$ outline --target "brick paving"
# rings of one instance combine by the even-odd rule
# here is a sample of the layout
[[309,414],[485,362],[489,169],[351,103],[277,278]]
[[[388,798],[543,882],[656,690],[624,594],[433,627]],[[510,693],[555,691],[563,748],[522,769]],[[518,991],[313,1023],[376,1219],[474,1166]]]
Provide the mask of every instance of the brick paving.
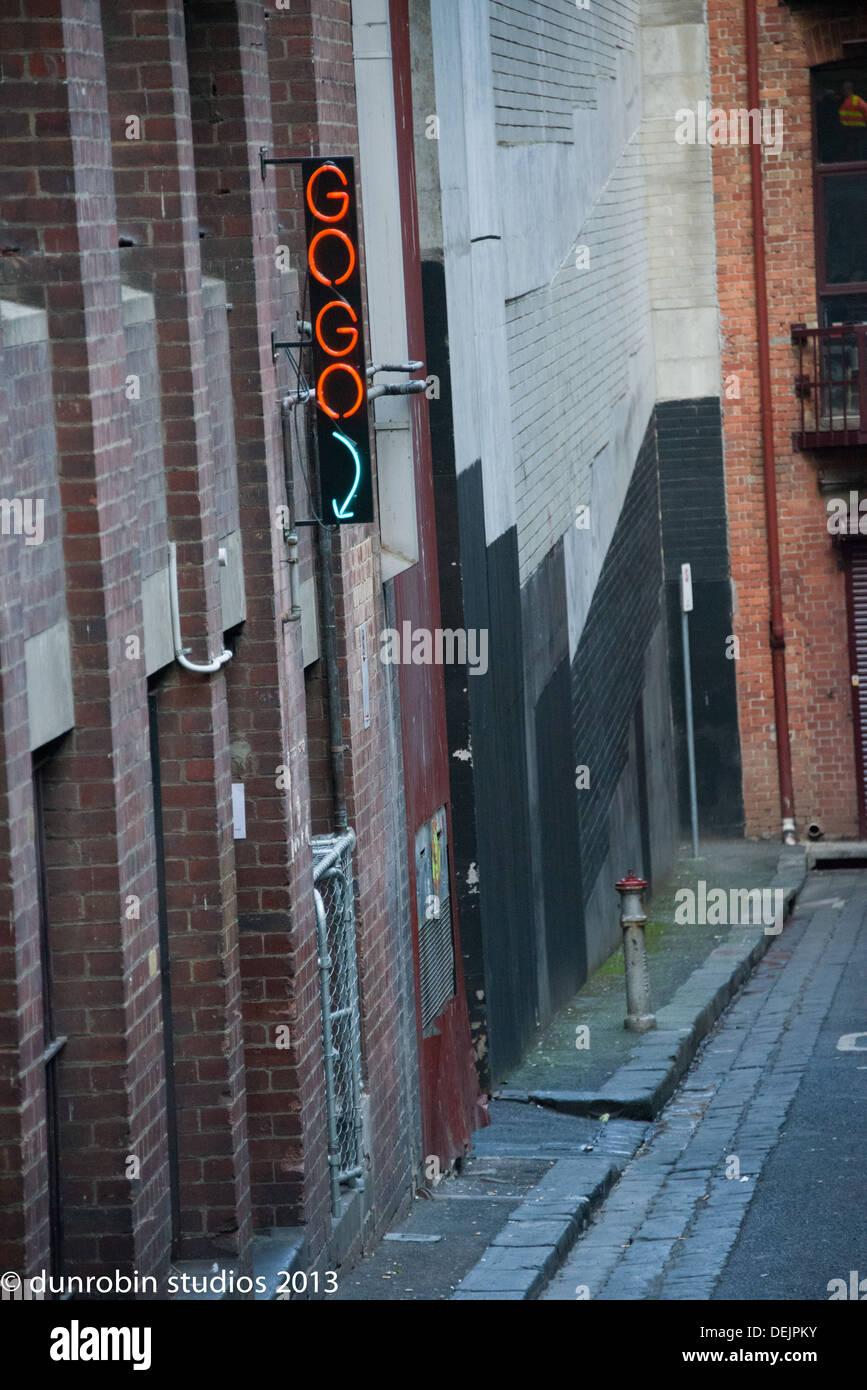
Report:
[[[851,895],[837,906],[827,897],[808,912],[801,912],[773,945],[702,1050],[682,1086],[590,1226],[541,1297],[550,1300],[599,1299],[709,1299],[718,1282],[754,1194],[760,1169],[777,1143],[790,1106],[801,1083],[835,993],[851,959],[867,945],[867,875],[857,875]],[[727,1177],[727,1159],[737,1156],[740,1175]],[[812,896],[825,891],[816,883]]]

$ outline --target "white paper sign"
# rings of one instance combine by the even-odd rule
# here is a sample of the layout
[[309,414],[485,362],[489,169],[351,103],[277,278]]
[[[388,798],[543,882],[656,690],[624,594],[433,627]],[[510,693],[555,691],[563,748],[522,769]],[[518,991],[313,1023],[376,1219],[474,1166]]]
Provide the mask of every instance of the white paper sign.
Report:
[[681,606],[683,612],[689,612],[693,610],[693,593],[691,571],[691,565],[687,563],[681,565]]

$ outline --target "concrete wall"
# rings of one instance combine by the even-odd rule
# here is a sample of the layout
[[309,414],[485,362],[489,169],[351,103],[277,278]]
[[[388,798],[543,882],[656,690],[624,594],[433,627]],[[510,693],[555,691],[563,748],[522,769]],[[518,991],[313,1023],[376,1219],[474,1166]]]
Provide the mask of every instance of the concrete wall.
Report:
[[709,97],[708,38],[703,5],[692,0],[670,0],[641,6],[640,42],[644,109],[641,132],[642,155],[646,181],[646,233],[648,252],[648,281],[654,341],[657,398],[661,401],[718,396],[721,388],[719,311],[716,278],[716,249],[711,151],[707,145],[676,142],[677,112]]
[[[677,142],[678,113],[710,99],[709,42],[704,6],[691,0],[660,0],[642,7],[640,40],[644,102],[641,140],[647,192],[645,226],[648,251],[648,280],[655,363],[660,490],[670,648],[680,829],[689,825],[687,756],[679,600],[680,565],[691,563],[696,607],[690,625],[700,833],[739,834],[743,826],[740,748],[735,691],[735,666],[727,640],[734,627],[723,460],[721,330],[717,282],[716,215],[710,146]],[[739,389],[736,379],[728,381],[729,392]]]
[[[424,245],[429,266],[429,346],[447,382],[435,444],[441,568],[455,567],[460,581],[444,589],[444,622],[490,626],[490,674],[450,686],[456,860],[461,865],[471,1010],[483,1080],[506,1076],[539,1026],[616,944],[609,901],[614,877],[652,857],[654,874],[664,875],[673,851],[673,781],[654,411],[656,390],[643,155],[641,47],[637,5],[494,4],[477,0],[455,7],[433,0],[415,5],[416,142]],[[440,140],[426,140],[422,118],[436,110]],[[589,767],[590,790],[576,788],[577,764]],[[663,771],[647,769],[664,752]]]

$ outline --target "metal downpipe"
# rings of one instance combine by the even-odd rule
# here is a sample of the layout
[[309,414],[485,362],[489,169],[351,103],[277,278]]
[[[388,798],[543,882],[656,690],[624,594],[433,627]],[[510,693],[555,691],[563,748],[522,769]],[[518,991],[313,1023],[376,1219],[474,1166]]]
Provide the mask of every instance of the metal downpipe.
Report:
[[[750,140],[751,197],[760,397],[760,425],[762,440],[763,472],[771,609],[770,635],[778,767],[783,842],[795,845],[794,802],[785,663],[785,634],[782,601],[780,559],[777,526],[776,462],[774,444],[774,424],[768,316],[767,275],[764,235],[764,200],[761,144]],[[758,37],[756,0],[745,0],[748,95],[749,109],[758,111],[760,102]]]
[[297,621],[301,619],[300,586],[298,569],[299,561],[299,552],[295,510],[294,476],[291,453],[291,399],[287,396],[281,401],[281,429],[283,453],[284,480],[286,489],[288,509],[288,526],[284,528],[284,539],[287,546],[290,582],[290,621]]
[[335,1213],[339,1210],[340,1192],[339,1170],[340,1166],[340,1152],[336,1113],[333,1056],[333,1040],[330,995],[330,972],[332,963],[328,951],[326,916],[323,899],[318,889],[314,889],[317,930],[318,964],[323,1031],[328,1159],[332,1209]]
[[[319,528],[322,634],[323,655],[325,660],[328,695],[330,743],[330,762],[332,776],[334,825],[337,834],[345,832],[348,824],[345,797],[345,775],[340,683],[337,659],[337,633],[333,573],[333,528],[326,522],[320,522]],[[319,480],[319,462],[317,432],[314,424],[311,434],[316,479]]]

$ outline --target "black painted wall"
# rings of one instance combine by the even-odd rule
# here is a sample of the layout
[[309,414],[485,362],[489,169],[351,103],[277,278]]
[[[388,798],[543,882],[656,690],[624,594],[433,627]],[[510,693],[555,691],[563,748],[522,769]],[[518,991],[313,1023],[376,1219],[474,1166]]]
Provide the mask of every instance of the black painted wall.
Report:
[[465,668],[445,667],[445,687],[450,763],[456,892],[470,1020],[481,1085],[488,1089],[519,1061],[536,1027],[537,980],[525,737],[523,637],[516,534],[514,528],[486,546],[483,487],[480,461],[456,477],[444,273],[441,262],[428,260],[422,266],[428,374],[439,378],[440,398],[430,401],[430,412],[442,620],[443,627],[488,629],[488,674],[471,676]]
[[[663,582],[654,426],[651,419],[639,452],[620,518],[608,549],[572,665],[573,717],[576,762],[590,768],[590,786],[577,797],[583,876],[589,892],[608,854],[608,811],[628,759],[630,729],[643,686],[645,652],[661,616]],[[641,817],[642,793],[635,813]],[[642,828],[642,841],[646,840],[646,821]]]
[[571,731],[572,726],[568,620],[564,547],[561,538],[522,586],[520,596],[524,637],[523,660],[528,722],[526,750],[531,825],[539,1013],[543,1017],[567,1001],[586,977],[586,952],[581,869]]
[[719,398],[660,403],[656,410],[673,715],[675,723],[681,831],[689,833],[689,807],[679,581],[681,563],[691,563],[695,605],[689,621],[700,833],[737,836],[743,834],[744,820],[734,661],[726,656],[727,640],[732,633],[732,599],[726,519],[721,409]]
[[570,667],[566,652],[543,690],[535,709],[536,756],[540,858],[548,995],[552,1011],[564,1006],[587,977],[587,962],[584,923],[580,841],[575,783],[568,739],[572,710]]
[[481,466],[478,462],[458,476],[457,484],[465,626],[489,629],[489,668],[486,676],[465,676],[469,696],[482,945],[484,964],[488,1060],[491,1078],[496,1083],[520,1060],[537,1024],[536,954],[526,759],[523,648],[516,530],[512,528],[486,547]]
[[[440,394],[430,405],[443,626],[489,630],[489,670],[483,678],[458,668],[445,668],[456,895],[471,1024],[481,1084],[490,1090],[519,1063],[548,1015],[567,1002],[587,976],[592,894],[612,844],[623,850],[625,824],[647,874],[668,872],[668,849],[651,865],[651,828],[659,814],[649,798],[648,748],[670,747],[671,728],[664,674],[667,660],[673,673],[677,711],[678,643],[665,653],[666,599],[675,596],[681,549],[689,542],[703,620],[695,625],[696,656],[720,687],[696,719],[704,807],[728,824],[739,795],[739,773],[720,778],[714,771],[725,743],[730,765],[736,757],[733,672],[710,659],[711,649],[731,622],[718,402],[661,407],[657,458],[657,420],[650,420],[574,658],[570,664],[565,559],[561,540],[521,588],[515,528],[486,544],[481,462],[456,475],[444,275],[441,262],[423,263],[428,371],[438,377]],[[650,644],[656,636],[656,693],[647,708],[666,728],[645,728],[644,694]],[[590,789],[575,789],[577,764],[590,767]],[[669,549],[663,571],[663,533]]]

